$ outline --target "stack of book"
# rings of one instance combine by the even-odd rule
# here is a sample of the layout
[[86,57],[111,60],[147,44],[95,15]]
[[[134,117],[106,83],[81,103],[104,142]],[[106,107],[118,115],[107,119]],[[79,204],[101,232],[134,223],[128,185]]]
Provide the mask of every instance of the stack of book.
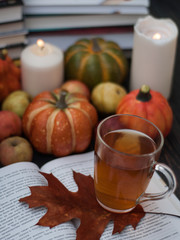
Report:
[[8,54],[12,59],[16,59],[19,58],[21,52],[24,47],[27,43],[27,34],[28,32],[25,28],[23,18],[23,4],[21,0],[0,0],[0,50],[4,49],[4,48],[8,50]]
[[136,22],[138,18],[146,16],[149,12],[149,0],[105,0],[107,1],[99,0],[50,0],[52,1],[44,0],[23,0],[24,4],[24,17],[25,25],[29,32],[28,39],[30,43],[35,43],[40,38],[47,42],[54,44],[64,50],[76,41],[82,38],[87,38],[100,37],[106,40],[115,41],[123,49],[132,49],[133,41],[133,26]]

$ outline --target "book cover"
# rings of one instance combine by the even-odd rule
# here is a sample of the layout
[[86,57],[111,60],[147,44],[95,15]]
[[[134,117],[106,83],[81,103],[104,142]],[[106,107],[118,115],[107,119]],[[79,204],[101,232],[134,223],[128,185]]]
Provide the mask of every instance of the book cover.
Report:
[[[24,42],[24,43],[9,45],[5,48],[7,50],[8,54],[9,57],[14,60],[19,59],[20,59],[21,53],[23,50],[27,45],[27,41]],[[0,46],[0,51],[4,49],[4,46],[2,49]]]
[[38,39],[43,39],[43,41],[50,43],[56,46],[65,51],[66,49],[80,39],[84,38],[89,39],[91,39],[97,37],[105,39],[107,41],[113,41],[117,43],[123,50],[128,50],[127,54],[129,59],[131,52],[133,44],[133,34],[132,27],[103,27],[101,28],[95,28],[75,29],[67,30],[53,31],[31,32],[29,33],[27,37],[30,44],[32,44],[36,43]]
[[23,4],[22,0],[0,0],[0,8],[1,8],[5,7],[3,8],[7,7],[18,6],[21,5],[19,6],[23,5]]
[[138,18],[143,16],[144,18],[144,15],[137,15],[109,14],[104,14],[98,15],[94,14],[92,15],[59,15],[51,16],[53,15],[33,16],[26,16],[24,20],[25,24],[25,26],[28,30],[32,32],[53,29],[53,30],[73,28],[82,28],[92,27],[113,26],[126,26],[130,25],[133,26],[136,22]]
[[0,3],[0,23],[3,23],[13,21],[17,21],[22,19],[23,17],[23,6],[22,1],[18,0],[13,1],[9,0],[7,1],[1,0]]
[[25,29],[21,30],[23,31],[16,31],[4,34],[0,34],[0,48],[5,48],[9,46],[10,45],[18,44],[22,43],[26,43],[27,39],[26,34],[27,36],[28,31]]
[[76,6],[85,5],[89,6],[92,5],[100,6],[101,5],[136,5],[149,6],[149,4],[150,0],[112,0],[85,0],[87,1],[81,0],[50,0],[52,1],[46,0],[23,0],[24,5],[27,6],[50,6],[54,5],[58,6],[69,5]]
[[19,21],[14,21],[5,23],[1,23],[0,26],[0,34],[5,34],[9,32],[9,33],[13,31],[19,31],[23,29],[24,29],[24,21],[22,20],[17,20]]
[[45,5],[47,6],[24,6],[24,15],[35,15],[39,14],[43,15],[48,14],[110,14],[114,13],[129,14],[148,14],[149,11],[147,7],[143,6],[138,6],[127,5],[129,6],[123,5],[101,5],[95,6],[97,5],[91,5],[87,6],[83,5],[78,6],[76,5],[73,6],[69,5],[64,5],[60,6],[53,5],[49,6]]

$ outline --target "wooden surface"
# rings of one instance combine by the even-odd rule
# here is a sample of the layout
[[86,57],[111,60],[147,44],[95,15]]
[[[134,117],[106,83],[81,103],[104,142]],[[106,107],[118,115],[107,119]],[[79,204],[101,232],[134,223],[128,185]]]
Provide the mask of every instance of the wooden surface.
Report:
[[[160,162],[166,163],[170,167],[174,170],[178,183],[177,188],[175,193],[180,200],[180,142],[180,37],[178,40],[177,54],[176,57],[176,62],[174,72],[172,91],[171,98],[170,96],[169,102],[172,108],[174,117],[172,130],[168,136],[165,140],[165,143],[160,158]],[[170,18],[175,21],[180,30],[180,5],[178,1],[168,0],[151,0],[151,4],[150,9],[151,15],[158,18]],[[55,158],[54,156],[49,155],[45,155],[35,152],[33,160],[34,162],[41,166],[46,162]],[[93,144],[87,150],[93,150]]]

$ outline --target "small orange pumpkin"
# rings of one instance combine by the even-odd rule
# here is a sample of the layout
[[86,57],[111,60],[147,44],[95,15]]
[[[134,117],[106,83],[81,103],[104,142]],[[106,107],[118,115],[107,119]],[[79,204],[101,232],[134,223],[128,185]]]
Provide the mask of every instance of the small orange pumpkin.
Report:
[[117,115],[118,114],[131,114],[139,116],[147,119],[153,123],[160,129],[164,136],[165,138],[171,130],[173,118],[173,113],[171,108],[168,102],[164,96],[160,93],[156,91],[150,90],[149,86],[145,85],[143,85],[140,90],[138,89],[134,90],[129,93],[120,101],[116,110]]
[[8,55],[6,50],[3,50],[0,54],[0,102],[1,102],[7,97],[9,93],[13,92],[13,91],[21,89],[20,78],[20,69],[14,64],[12,60]]
[[61,89],[57,89],[52,92],[43,92],[36,96],[27,108],[23,116],[22,122],[23,128],[25,134],[29,139],[37,151],[47,154],[53,154],[59,157],[68,155],[74,152],[76,153],[84,151],[89,145],[92,137],[93,129],[97,123],[98,119],[96,109],[90,103],[85,96],[79,93],[69,93],[66,91]]

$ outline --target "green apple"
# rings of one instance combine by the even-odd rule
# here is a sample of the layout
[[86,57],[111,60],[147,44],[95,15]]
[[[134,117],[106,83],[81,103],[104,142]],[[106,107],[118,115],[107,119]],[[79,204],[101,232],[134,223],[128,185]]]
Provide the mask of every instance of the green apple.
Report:
[[25,138],[17,136],[13,136],[5,139],[0,143],[0,161],[3,165],[7,165],[18,162],[31,161],[32,161],[33,154],[33,150],[31,145]]
[[21,90],[17,90],[9,94],[5,99],[2,104],[2,110],[6,110],[11,111],[15,113],[16,113],[21,119],[26,109],[30,102],[31,102],[32,98],[27,92]]

